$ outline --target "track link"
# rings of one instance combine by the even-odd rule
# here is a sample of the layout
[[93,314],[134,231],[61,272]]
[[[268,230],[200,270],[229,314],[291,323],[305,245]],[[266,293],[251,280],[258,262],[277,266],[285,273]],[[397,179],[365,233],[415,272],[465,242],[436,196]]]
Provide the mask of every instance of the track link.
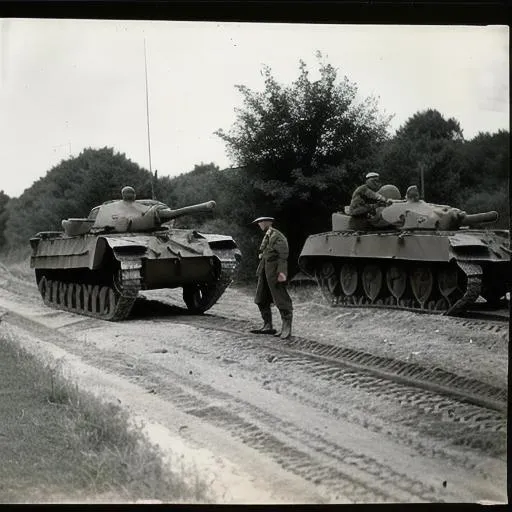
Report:
[[96,318],[113,321],[122,320],[128,317],[135,302],[141,286],[141,271],[142,263],[141,258],[125,256],[120,259],[120,267],[117,278],[112,284],[100,283],[95,284],[70,281],[65,279],[65,272],[60,272],[64,280],[52,279],[43,274],[38,281],[38,288],[44,303],[50,307]]

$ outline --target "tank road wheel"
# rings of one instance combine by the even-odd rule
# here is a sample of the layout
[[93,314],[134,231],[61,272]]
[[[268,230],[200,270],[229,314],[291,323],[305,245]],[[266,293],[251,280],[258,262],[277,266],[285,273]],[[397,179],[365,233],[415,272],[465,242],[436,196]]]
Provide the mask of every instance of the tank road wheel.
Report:
[[56,305],[58,304],[58,300],[59,282],[57,281],[52,281],[51,286],[51,302]]
[[75,307],[77,312],[81,313],[84,311],[83,290],[83,285],[80,283],[76,283],[74,287],[75,291]]
[[49,279],[47,281],[46,296],[46,300],[49,305],[53,304],[54,298],[53,292],[54,290],[54,281]]
[[92,287],[91,294],[91,313],[95,316],[99,316],[100,310],[98,297],[100,288],[97,284]]
[[446,310],[454,303],[457,298],[452,295],[458,290],[458,269],[452,265],[441,269],[438,274],[438,288],[443,298],[438,300],[436,304],[436,310]]
[[322,264],[320,268],[315,271],[315,276],[322,292],[325,298],[331,305],[336,302],[336,295],[338,283],[338,279],[336,273],[335,268],[332,262],[327,261]]
[[59,305],[66,307],[67,286],[67,283],[63,282],[59,282],[58,291],[58,301]]
[[74,296],[75,284],[73,283],[68,283],[67,285],[66,302],[66,306],[69,310],[73,311],[75,309],[74,304]]
[[386,282],[389,290],[393,296],[396,300],[396,303],[398,306],[400,298],[404,295],[406,289],[407,283],[407,274],[404,268],[396,265],[391,265],[388,269],[386,273]]
[[44,303],[48,303],[48,299],[49,289],[48,281],[44,275],[39,281],[38,286],[39,291]]
[[342,291],[345,296],[350,296],[354,295],[357,289],[358,283],[358,271],[356,265],[349,263],[345,263],[342,267],[340,273],[340,282]]
[[98,295],[99,307],[99,315],[107,317],[113,313],[115,305],[115,300],[114,291],[110,288],[106,286],[102,286],[100,290]]
[[215,298],[216,289],[216,285],[210,285],[206,283],[198,284],[183,286],[183,299],[190,312],[197,314],[203,313],[204,312],[211,307],[212,298]]
[[375,300],[378,296],[382,288],[382,272],[380,268],[377,264],[368,264],[364,266],[362,273],[362,280],[363,288],[369,300],[373,304]]
[[83,286],[82,284],[83,290],[84,303],[84,308],[83,308],[86,313],[92,311],[91,297],[92,291],[92,285],[88,285],[84,284]]
[[421,309],[425,309],[426,303],[432,292],[434,280],[432,272],[429,267],[417,267],[412,271],[410,278],[411,286],[414,296],[420,304]]
[[86,285],[82,283],[77,283],[77,293],[76,297],[77,301],[77,309],[81,314],[85,314],[87,311],[87,302],[88,296],[86,293]]

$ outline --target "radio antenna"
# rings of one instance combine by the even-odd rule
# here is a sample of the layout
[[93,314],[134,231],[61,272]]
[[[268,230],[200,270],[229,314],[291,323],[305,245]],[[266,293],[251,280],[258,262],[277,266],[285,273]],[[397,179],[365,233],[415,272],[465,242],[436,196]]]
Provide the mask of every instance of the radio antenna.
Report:
[[154,189],[154,183],[152,168],[151,154],[150,131],[149,103],[148,86],[147,59],[146,52],[146,38],[144,38],[144,52],[145,74],[145,81],[146,103],[147,130],[148,145],[149,163],[149,167],[151,178],[151,187],[152,199],[156,199]]

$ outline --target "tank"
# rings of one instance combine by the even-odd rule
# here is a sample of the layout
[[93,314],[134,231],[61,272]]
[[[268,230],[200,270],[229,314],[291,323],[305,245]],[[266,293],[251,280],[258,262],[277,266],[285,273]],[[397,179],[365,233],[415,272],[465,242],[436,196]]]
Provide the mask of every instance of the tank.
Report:
[[147,199],[135,200],[122,200],[106,202],[92,209],[87,218],[70,218],[62,221],[63,231],[40,232],[30,239],[32,251],[30,263],[35,270],[36,282],[45,305],[81,314],[112,321],[125,319],[129,315],[139,291],[166,288],[183,288],[183,299],[191,313],[203,313],[215,304],[232,281],[241,260],[241,253],[231,236],[201,233],[195,230],[174,228],[174,218],[210,211],[216,206],[214,200],[173,210],[161,202]]
[[350,306],[364,306],[402,309],[445,314],[458,314],[470,308],[482,296],[490,307],[497,307],[510,288],[510,239],[508,230],[489,229],[490,224],[498,219],[498,215],[495,211],[470,214],[453,207],[428,203],[421,200],[396,200],[396,186],[386,185],[378,191],[393,202],[389,206],[376,208],[375,214],[368,219],[348,216],[349,209],[345,206],[345,213],[337,212],[332,214],[332,231],[312,235],[307,238],[299,257],[299,265],[302,271],[316,279],[324,295],[331,304]]

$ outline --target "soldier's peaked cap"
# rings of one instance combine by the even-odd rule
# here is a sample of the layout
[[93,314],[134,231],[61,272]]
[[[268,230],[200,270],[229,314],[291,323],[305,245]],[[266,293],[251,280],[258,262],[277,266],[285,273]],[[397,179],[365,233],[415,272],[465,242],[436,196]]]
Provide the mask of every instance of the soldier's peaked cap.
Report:
[[377,179],[380,175],[379,174],[374,172],[372,172],[368,173],[365,177],[367,179],[377,177]]
[[259,217],[252,221],[252,224],[255,224],[264,221],[274,221],[276,220],[272,217],[264,216],[260,217]]

